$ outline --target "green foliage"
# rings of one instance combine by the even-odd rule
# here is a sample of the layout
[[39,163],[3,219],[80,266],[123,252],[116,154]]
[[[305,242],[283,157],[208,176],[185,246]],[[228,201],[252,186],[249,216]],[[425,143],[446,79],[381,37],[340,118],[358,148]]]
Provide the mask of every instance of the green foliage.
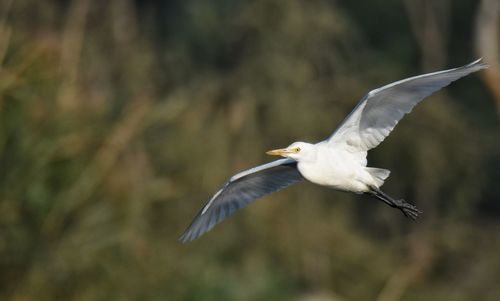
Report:
[[[0,300],[322,300],[395,300],[404,295],[405,300],[498,300],[500,204],[498,123],[487,90],[478,79],[469,76],[430,98],[404,120],[386,142],[370,154],[370,165],[392,169],[392,176],[384,186],[389,193],[411,200],[425,211],[418,223],[409,223],[400,214],[367,197],[345,194],[305,183],[266,198],[245,209],[196,242],[182,246],[175,240],[209,195],[231,174],[268,160],[263,151],[284,146],[295,140],[316,141],[327,137],[367,90],[422,71],[418,63],[421,59],[401,3],[397,1],[376,1],[370,6],[323,1],[120,1],[100,2],[84,0],[38,2],[20,0],[0,4],[0,26]],[[458,22],[448,39],[461,47],[447,65],[461,65],[473,60],[465,29]],[[461,20],[472,19],[471,2],[452,5]],[[366,18],[383,11],[377,21]]]

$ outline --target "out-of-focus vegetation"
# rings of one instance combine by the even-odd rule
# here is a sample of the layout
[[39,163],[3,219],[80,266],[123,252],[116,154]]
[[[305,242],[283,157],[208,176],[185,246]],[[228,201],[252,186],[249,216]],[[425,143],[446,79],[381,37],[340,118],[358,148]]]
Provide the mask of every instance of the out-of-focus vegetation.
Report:
[[317,141],[327,137],[367,90],[402,78],[432,70],[462,65],[475,59],[476,24],[479,0],[449,1],[413,0],[401,1],[288,1],[282,0],[232,1],[163,1],[97,0],[48,1],[6,0],[0,2],[0,300],[500,300],[500,133],[491,81],[489,85],[476,74],[461,80],[422,103],[370,157],[370,165],[393,170],[384,190],[414,202],[425,212],[418,223],[412,223],[399,213],[370,198],[346,194],[304,183],[256,202],[192,244],[181,245],[175,240],[203,203],[227,177],[237,171],[265,162],[264,151],[298,140]]

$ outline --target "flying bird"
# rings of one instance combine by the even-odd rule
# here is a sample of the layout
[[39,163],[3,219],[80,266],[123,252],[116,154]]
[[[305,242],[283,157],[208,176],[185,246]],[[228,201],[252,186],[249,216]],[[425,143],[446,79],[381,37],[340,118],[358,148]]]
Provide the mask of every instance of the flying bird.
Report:
[[398,209],[407,217],[414,220],[421,212],[413,205],[402,199],[394,199],[380,189],[390,174],[389,170],[381,168],[367,167],[367,152],[376,147],[386,138],[405,114],[410,113],[413,108],[426,97],[454,81],[471,73],[488,67],[479,59],[467,65],[457,68],[415,76],[392,83],[371,91],[363,97],[354,109],[343,121],[328,139],[317,143],[295,142],[285,148],[268,151],[269,155],[285,157],[244,171],[231,177],[209,200],[201,209],[192,222],[179,239],[183,243],[191,241],[204,234],[233,213],[259,198],[306,179],[310,182],[338,190],[371,195],[391,207]]

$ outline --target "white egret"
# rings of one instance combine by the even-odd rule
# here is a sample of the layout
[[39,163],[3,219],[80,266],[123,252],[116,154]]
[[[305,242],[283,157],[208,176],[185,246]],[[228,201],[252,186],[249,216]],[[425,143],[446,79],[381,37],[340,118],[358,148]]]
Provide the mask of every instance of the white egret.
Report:
[[415,105],[434,92],[467,75],[487,67],[480,59],[467,65],[458,68],[420,75],[395,82],[369,92],[358,104],[328,139],[315,144],[303,142],[295,142],[285,148],[268,151],[267,154],[286,157],[242,172],[231,177],[202,208],[191,224],[179,239],[182,243],[195,239],[211,229],[227,217],[256,199],[306,179],[314,183],[343,191],[370,194],[390,206],[401,210],[405,216],[415,220],[420,211],[414,206],[401,199],[394,199],[380,190],[391,171],[381,168],[367,167],[367,151],[379,145],[389,134],[403,116],[411,111]]

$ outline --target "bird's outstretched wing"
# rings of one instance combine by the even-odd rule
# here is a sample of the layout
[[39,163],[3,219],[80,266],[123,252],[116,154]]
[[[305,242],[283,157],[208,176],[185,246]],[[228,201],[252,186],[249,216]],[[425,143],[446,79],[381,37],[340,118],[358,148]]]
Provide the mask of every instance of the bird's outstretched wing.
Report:
[[479,59],[467,65],[458,68],[425,74],[401,80],[371,91],[364,97],[329,138],[326,142],[331,145],[341,143],[345,143],[349,146],[360,152],[365,152],[379,145],[390,133],[404,115],[408,113],[420,102],[426,97],[454,81],[471,73],[488,67]]
[[280,159],[242,172],[235,175],[227,182],[215,194],[203,207],[179,239],[183,243],[191,241],[195,239],[211,229],[227,217],[256,199],[273,192],[277,191],[304,179],[297,169],[297,162],[290,159]]

